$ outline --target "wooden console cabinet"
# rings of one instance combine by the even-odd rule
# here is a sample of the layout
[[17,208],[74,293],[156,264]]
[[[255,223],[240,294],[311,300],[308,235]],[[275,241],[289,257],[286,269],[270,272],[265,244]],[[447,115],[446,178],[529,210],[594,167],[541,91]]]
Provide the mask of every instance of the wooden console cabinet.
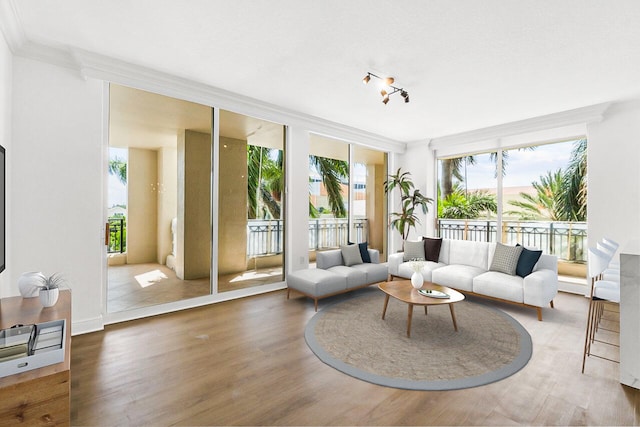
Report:
[[0,426],[62,426],[70,424],[70,392],[71,294],[70,290],[61,290],[58,302],[54,307],[43,308],[38,298],[13,297],[0,299],[0,329],[5,329],[17,324],[36,324],[56,320],[66,319],[66,331],[65,354],[63,362],[5,377],[0,378]]

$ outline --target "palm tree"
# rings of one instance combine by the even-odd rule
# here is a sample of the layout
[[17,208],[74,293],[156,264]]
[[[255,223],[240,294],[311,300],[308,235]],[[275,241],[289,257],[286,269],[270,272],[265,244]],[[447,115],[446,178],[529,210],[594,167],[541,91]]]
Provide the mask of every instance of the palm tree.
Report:
[[127,163],[123,160],[118,157],[114,157],[116,158],[109,159],[109,164],[108,168],[109,174],[114,175],[118,178],[123,185],[127,185]]
[[[277,155],[273,156],[273,149],[251,145],[247,145],[248,191],[248,203],[247,210],[248,218],[257,218],[265,215],[258,211],[259,202],[265,207],[273,218],[279,219],[281,215],[281,208],[280,203],[284,189],[283,156],[282,150],[277,150]],[[310,155],[310,163],[321,175],[323,184],[327,190],[330,208],[335,218],[343,218],[347,215],[342,196],[341,184],[348,178],[348,162]],[[318,209],[309,200],[309,217],[319,217]]]
[[349,176],[349,171],[348,162],[340,160],[312,155],[309,155],[310,165],[315,168],[320,175],[328,197],[329,206],[335,218],[344,218],[348,215],[343,201],[341,185]]
[[514,200],[508,202],[511,205],[521,209],[517,211],[509,211],[505,214],[516,215],[522,220],[539,220],[544,219],[554,221],[563,221],[565,218],[561,210],[559,201],[563,185],[563,173],[561,169],[558,169],[554,172],[548,171],[546,175],[540,176],[540,182],[535,181],[531,184],[536,191],[535,195],[521,192],[520,197],[525,200]]
[[278,150],[275,161],[271,155],[273,150],[268,148],[252,145],[247,145],[248,190],[248,201],[247,212],[248,218],[252,219],[265,216],[264,213],[258,212],[259,200],[274,219],[280,219],[281,215],[281,210],[280,203],[283,186],[283,178],[282,167],[283,161],[282,150]]
[[547,175],[540,176],[540,182],[533,182],[532,185],[536,191],[535,196],[520,192],[520,196],[526,201],[509,201],[511,205],[521,208],[521,211],[510,211],[506,214],[516,214],[523,220],[542,219],[557,221],[586,221],[587,201],[587,139],[582,139],[575,142],[572,150],[571,157],[567,166],[564,170],[560,169],[554,172],[547,171]]
[[[466,190],[466,169],[463,176],[462,169],[463,166],[472,165],[476,164],[476,157],[472,155],[448,159],[443,159],[441,164],[442,170],[441,183],[442,181],[442,198],[445,199],[455,191],[453,181],[453,177],[465,183],[465,192]],[[502,158],[501,173],[505,177],[508,164],[509,156],[509,151],[502,151]],[[494,178],[498,176],[498,157],[497,152],[489,152],[490,159],[494,162],[495,166]],[[528,150],[532,151],[537,148],[534,146],[519,148],[516,150]]]
[[438,217],[450,219],[478,219],[491,213],[497,213],[497,205],[496,196],[486,191],[477,191],[466,193],[459,185],[454,188],[453,193],[441,200],[438,206]]
[[574,142],[570,160],[563,175],[562,190],[562,194],[559,201],[559,209],[564,217],[569,221],[586,221],[587,215],[587,139],[582,139]]
[[421,194],[419,189],[416,189],[410,177],[411,173],[407,172],[401,173],[400,167],[395,174],[389,175],[388,180],[384,182],[384,189],[387,194],[397,187],[400,191],[401,197],[401,212],[394,212],[390,214],[391,218],[390,226],[395,229],[401,234],[403,241],[407,239],[410,229],[415,227],[420,221],[415,211],[419,207],[425,215],[428,211],[428,206],[433,200]]

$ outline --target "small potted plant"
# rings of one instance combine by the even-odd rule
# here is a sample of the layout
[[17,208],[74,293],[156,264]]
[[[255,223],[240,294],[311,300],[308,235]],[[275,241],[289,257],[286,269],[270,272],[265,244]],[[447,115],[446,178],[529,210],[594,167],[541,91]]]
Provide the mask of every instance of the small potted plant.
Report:
[[66,282],[60,273],[55,273],[50,276],[43,276],[41,280],[41,284],[37,286],[40,289],[39,294],[40,301],[43,307],[50,307],[56,304],[59,296],[59,288]]

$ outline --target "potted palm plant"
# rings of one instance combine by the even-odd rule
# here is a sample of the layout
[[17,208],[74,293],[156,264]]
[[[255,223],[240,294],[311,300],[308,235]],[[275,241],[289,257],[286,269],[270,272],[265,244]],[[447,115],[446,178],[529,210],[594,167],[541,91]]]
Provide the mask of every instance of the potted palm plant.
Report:
[[420,209],[424,215],[428,212],[428,204],[434,200],[421,194],[420,190],[416,188],[410,176],[410,172],[402,172],[400,167],[395,174],[390,174],[384,184],[385,193],[390,193],[393,189],[398,188],[400,192],[401,212],[392,212],[390,215],[390,227],[396,229],[400,234],[404,243],[407,238],[411,229],[416,227],[420,222],[416,209]]
[[66,282],[60,273],[55,273],[50,276],[42,276],[41,283],[38,287],[40,289],[39,294],[40,301],[43,307],[50,307],[56,304],[59,296],[59,288]]

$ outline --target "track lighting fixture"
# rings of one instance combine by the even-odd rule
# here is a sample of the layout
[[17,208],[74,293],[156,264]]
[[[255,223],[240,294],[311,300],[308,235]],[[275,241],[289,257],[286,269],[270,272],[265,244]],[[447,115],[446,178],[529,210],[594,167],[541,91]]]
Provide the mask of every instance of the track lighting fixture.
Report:
[[405,103],[409,103],[409,93],[402,88],[398,88],[392,84],[396,81],[393,77],[386,77],[382,78],[370,72],[368,72],[366,76],[363,78],[363,82],[365,85],[369,83],[372,77],[376,78],[382,82],[384,86],[380,92],[382,97],[383,97],[382,101],[385,105],[388,103],[390,95],[391,95],[399,91]]

